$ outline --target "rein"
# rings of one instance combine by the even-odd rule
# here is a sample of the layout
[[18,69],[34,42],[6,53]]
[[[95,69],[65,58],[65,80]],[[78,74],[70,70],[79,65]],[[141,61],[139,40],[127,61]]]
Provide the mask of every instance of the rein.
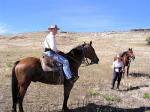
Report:
[[85,51],[83,50],[84,48],[84,46],[82,50],[83,52],[83,56],[84,54],[82,61],[86,63],[88,65],[90,65],[89,61],[88,63],[88,58],[85,57]]

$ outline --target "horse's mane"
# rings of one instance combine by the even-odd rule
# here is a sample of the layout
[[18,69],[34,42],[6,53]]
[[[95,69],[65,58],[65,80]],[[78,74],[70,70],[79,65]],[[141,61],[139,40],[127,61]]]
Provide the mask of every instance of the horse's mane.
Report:
[[123,57],[126,53],[127,55],[127,51],[124,51],[120,56]]
[[80,55],[82,52],[82,51],[84,44],[80,45],[79,45],[71,49],[71,50],[66,54],[70,56],[71,54],[71,56],[75,54],[76,54]]
[[65,53],[61,51],[60,50],[59,54],[65,57],[71,57],[69,56],[73,57],[75,53],[76,54],[80,55],[82,51],[84,45],[82,44],[83,45],[79,45],[71,49],[68,53]]

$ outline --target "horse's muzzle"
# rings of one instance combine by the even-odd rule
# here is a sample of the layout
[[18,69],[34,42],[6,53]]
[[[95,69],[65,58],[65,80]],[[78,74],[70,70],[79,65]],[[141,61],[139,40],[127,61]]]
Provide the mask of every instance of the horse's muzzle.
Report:
[[100,59],[96,58],[90,62],[92,63],[90,64],[98,64],[99,62],[99,60]]
[[133,56],[132,59],[135,60],[135,56]]

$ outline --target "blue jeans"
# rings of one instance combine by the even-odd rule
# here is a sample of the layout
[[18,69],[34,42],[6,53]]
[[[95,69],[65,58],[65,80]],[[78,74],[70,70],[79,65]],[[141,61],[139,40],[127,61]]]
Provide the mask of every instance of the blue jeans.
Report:
[[114,67],[114,74],[113,78],[116,82],[117,79],[121,81],[122,77],[122,67],[117,68],[119,69],[119,72],[116,72]]
[[70,69],[69,62],[67,59],[60,55],[52,51],[47,51],[46,53],[47,55],[55,60],[60,63],[63,64],[63,70],[65,74],[66,78],[67,79],[68,79],[72,78],[72,74]]
[[119,70],[120,71],[116,72],[114,67],[114,71],[112,84],[112,88],[114,88],[114,87],[116,80],[118,81],[117,86],[117,88],[119,88],[121,79],[122,79],[122,67],[118,68]]

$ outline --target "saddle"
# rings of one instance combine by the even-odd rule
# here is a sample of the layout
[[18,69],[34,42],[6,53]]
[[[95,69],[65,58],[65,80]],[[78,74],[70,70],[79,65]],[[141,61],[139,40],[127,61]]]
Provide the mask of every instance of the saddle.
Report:
[[43,71],[58,71],[62,69],[62,64],[59,63],[53,59],[44,54],[40,59],[41,63],[41,64]]

